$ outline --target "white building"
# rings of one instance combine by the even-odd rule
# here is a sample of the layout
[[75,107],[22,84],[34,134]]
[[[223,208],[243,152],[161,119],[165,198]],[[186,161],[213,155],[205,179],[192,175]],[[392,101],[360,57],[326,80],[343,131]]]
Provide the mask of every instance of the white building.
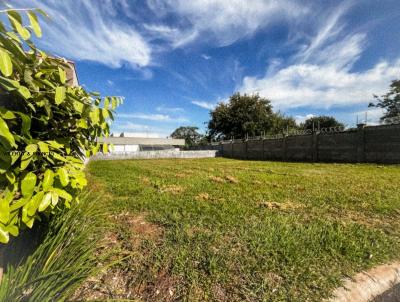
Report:
[[111,148],[110,153],[127,153],[143,151],[164,150],[179,150],[179,148],[185,145],[185,139],[159,138],[152,138],[130,137],[102,137],[97,140],[102,143],[112,144],[114,148]]

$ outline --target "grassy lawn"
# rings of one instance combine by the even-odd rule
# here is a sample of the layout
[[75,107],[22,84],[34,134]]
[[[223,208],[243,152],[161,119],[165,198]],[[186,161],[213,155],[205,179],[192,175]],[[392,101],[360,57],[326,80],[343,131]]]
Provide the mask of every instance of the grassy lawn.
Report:
[[319,301],[329,295],[343,277],[380,263],[400,258],[400,166],[287,163],[231,160],[227,159],[186,159],[182,160],[91,161],[88,170],[91,188],[102,193],[104,199],[111,203],[114,214],[111,218],[116,224],[115,234],[107,234],[107,240],[121,247],[121,255],[133,255],[86,286],[92,291],[84,294],[94,297],[124,298],[148,301]]

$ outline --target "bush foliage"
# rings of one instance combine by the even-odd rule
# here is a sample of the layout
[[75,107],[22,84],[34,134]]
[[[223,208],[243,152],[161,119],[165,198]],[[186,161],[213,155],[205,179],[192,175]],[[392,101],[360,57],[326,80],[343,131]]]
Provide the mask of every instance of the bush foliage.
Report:
[[[8,24],[0,22],[0,190],[0,243],[8,243],[9,235],[18,236],[20,229],[31,228],[36,220],[40,220],[78,201],[77,193],[87,184],[83,170],[85,157],[91,156],[100,150],[107,153],[108,145],[96,143],[96,137],[109,135],[109,121],[113,119],[114,109],[123,101],[117,97],[109,97],[101,98],[98,93],[89,93],[79,86],[71,86],[67,77],[67,72],[71,67],[65,59],[52,57],[36,47],[31,39],[32,34],[41,37],[41,31],[37,16],[46,14],[40,10],[25,10],[22,15],[16,10],[7,10]],[[24,24],[25,17],[29,21],[29,25]]]

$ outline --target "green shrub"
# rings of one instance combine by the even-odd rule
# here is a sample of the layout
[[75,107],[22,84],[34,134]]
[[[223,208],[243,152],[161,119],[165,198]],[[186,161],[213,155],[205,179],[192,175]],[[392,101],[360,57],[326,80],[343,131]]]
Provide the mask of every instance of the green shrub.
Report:
[[16,10],[7,10],[9,24],[0,23],[0,189],[0,243],[8,243],[10,234],[17,237],[21,228],[31,228],[36,220],[40,220],[43,215],[49,216],[78,201],[78,194],[87,183],[83,170],[85,157],[91,156],[100,150],[107,153],[108,145],[96,143],[96,137],[109,135],[109,121],[113,119],[114,109],[122,102],[122,98],[112,97],[101,98],[98,93],[89,93],[79,86],[74,87],[69,85],[66,72],[71,67],[65,59],[51,57],[36,47],[30,38],[33,33],[40,38],[41,31],[38,21],[38,14],[46,15],[40,10],[25,10],[31,25],[24,25],[22,16]]

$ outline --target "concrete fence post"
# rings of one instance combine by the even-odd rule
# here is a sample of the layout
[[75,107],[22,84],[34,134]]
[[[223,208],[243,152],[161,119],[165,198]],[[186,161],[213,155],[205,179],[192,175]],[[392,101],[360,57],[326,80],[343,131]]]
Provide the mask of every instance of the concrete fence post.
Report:
[[365,128],[366,124],[360,123],[362,124],[357,124],[357,139],[356,143],[357,157],[357,162],[362,163],[360,162],[365,162]]
[[286,161],[287,157],[287,135],[284,135],[283,142],[283,147],[282,149],[283,155],[282,157],[283,161]]
[[261,159],[264,160],[266,159],[265,152],[265,140],[266,139],[262,138],[262,152]]
[[318,160],[318,141],[319,133],[317,131],[313,131],[312,136],[312,160],[313,162],[317,162]]
[[248,140],[246,137],[245,144],[245,154],[244,155],[245,159],[248,159]]

